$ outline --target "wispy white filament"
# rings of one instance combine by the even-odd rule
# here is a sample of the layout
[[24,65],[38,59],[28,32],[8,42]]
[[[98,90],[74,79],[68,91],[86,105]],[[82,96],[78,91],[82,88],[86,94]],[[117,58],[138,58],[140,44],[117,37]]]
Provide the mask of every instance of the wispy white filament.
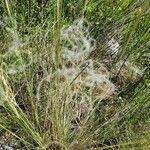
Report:
[[[101,97],[105,98],[109,95],[107,95],[108,92],[110,96],[115,90],[115,86],[109,80],[109,73],[105,67],[101,64],[99,64],[99,68],[95,70],[93,59],[89,59],[89,56],[91,52],[95,50],[95,39],[94,39],[90,36],[89,29],[89,25],[87,21],[83,19],[79,19],[74,21],[72,25],[68,26],[66,26],[61,30],[62,52],[63,67],[59,71],[59,73],[67,80],[65,81],[71,80],[73,81],[75,79],[74,84],[76,84],[80,83],[81,87],[87,87],[87,85],[90,89],[90,91],[95,89],[95,87],[99,87],[99,89],[103,89],[98,93],[100,98]],[[108,43],[109,47],[116,53],[118,52],[118,48],[119,46],[118,42],[113,39],[111,39]],[[71,62],[71,67],[67,68],[66,64]],[[74,78],[80,73],[82,73],[76,79]],[[83,68],[86,67],[85,69]]]

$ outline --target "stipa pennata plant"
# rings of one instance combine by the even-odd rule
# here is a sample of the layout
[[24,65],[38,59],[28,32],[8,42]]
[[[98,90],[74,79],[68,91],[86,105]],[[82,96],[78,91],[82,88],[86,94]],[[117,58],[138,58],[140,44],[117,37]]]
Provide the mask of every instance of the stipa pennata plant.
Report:
[[75,20],[71,26],[65,27],[61,30],[62,49],[62,58],[67,61],[71,61],[78,64],[82,61],[84,61],[94,49],[95,44],[95,40],[94,39],[90,37],[89,32],[89,25],[86,20],[81,19],[77,19],[79,20]]
[[107,53],[111,55],[112,59],[114,59],[118,53],[120,49],[120,45],[118,41],[113,37],[110,37],[110,35],[106,41],[106,44],[108,48],[106,49],[108,49],[107,52]]
[[138,66],[134,63],[127,60],[128,61],[124,61],[120,60],[116,65],[114,69],[113,68],[112,72],[114,75],[114,76],[116,75],[121,79],[123,83],[129,82],[130,81],[132,83],[137,82],[144,74],[145,68],[143,68],[139,66]]
[[7,72],[8,74],[13,75],[17,74],[18,73],[24,72],[26,68],[30,66],[33,61],[33,59],[30,50],[27,48],[24,49],[25,45],[26,47],[27,42],[25,42],[23,43],[19,36],[18,32],[16,28],[11,28],[7,27],[7,25],[2,22],[1,24],[2,28],[6,29],[8,36],[12,38],[9,40],[8,41],[8,46],[5,47],[4,51],[2,51],[1,56],[2,63],[1,61],[2,66]]
[[90,58],[90,53],[95,50],[95,46],[96,42],[95,41],[90,35],[89,30],[89,26],[88,22],[84,19],[77,19],[79,20],[75,20],[71,26],[65,26],[61,31],[61,36],[62,48],[61,52],[62,60],[62,65],[61,69],[58,70],[58,74],[59,74],[61,79],[70,86],[72,91],[71,95],[73,100],[75,104],[73,109],[74,109],[76,113],[76,117],[79,117],[88,115],[93,108],[94,106],[95,101],[101,102],[101,100],[106,99],[111,97],[115,90],[115,87],[113,83],[109,80],[110,74],[109,72],[103,64],[97,62]]
[[[131,81],[129,82],[136,82],[143,74],[145,69],[140,67],[140,64],[139,66],[136,64],[128,57],[131,57],[126,55],[116,63],[114,62],[115,65],[111,71],[112,77],[118,76],[123,82]],[[106,41],[106,44],[105,53],[107,56],[105,61],[111,68],[111,66],[115,60],[118,56],[120,52],[122,49],[122,45],[121,45],[119,40],[116,40],[116,38],[109,36],[108,37]]]
[[[111,93],[113,93],[115,89],[114,85],[109,81],[109,77],[110,77],[109,73],[104,65],[94,61],[94,60],[89,57],[91,52],[95,50],[95,40],[91,37],[90,36],[89,29],[89,25],[87,21],[83,19],[79,19],[74,21],[74,22],[71,26],[63,28],[61,31],[62,47],[62,69],[59,70],[60,74],[61,75],[65,77],[67,81],[70,80],[69,82],[75,83],[79,84],[84,87],[88,87],[92,89],[99,87],[102,91],[103,87],[105,89],[101,94],[101,92],[96,96],[102,97],[102,99],[107,97],[108,95],[106,94],[108,90]],[[98,66],[96,70],[94,66],[94,65]],[[106,96],[101,96],[104,95]]]
[[[83,19],[78,19],[70,26],[65,26],[61,31],[61,45],[62,43],[61,56],[62,61],[60,68],[54,72],[51,70],[48,71],[51,73],[45,76],[45,71],[43,77],[34,85],[36,95],[33,102],[34,104],[31,110],[34,109],[33,115],[35,118],[33,129],[30,125],[32,124],[24,114],[17,103],[9,103],[7,99],[6,101],[8,104],[9,108],[16,112],[15,117],[18,118],[18,114],[20,114],[18,122],[19,125],[32,133],[33,139],[39,146],[44,148],[55,147],[64,147],[65,144],[71,148],[77,145],[78,149],[82,149],[82,146],[91,146],[94,142],[95,138],[94,137],[100,129],[98,123],[98,127],[93,128],[94,119],[94,114],[96,110],[101,104],[102,100],[110,100],[112,96],[116,89],[114,85],[110,80],[110,73],[107,69],[104,64],[97,62],[90,57],[90,53],[95,50],[96,41],[90,36],[89,29],[89,25],[87,21]],[[18,50],[9,52],[9,56],[13,56],[15,53],[18,57],[20,56]],[[1,86],[1,94],[4,98],[5,92]],[[55,77],[59,76],[59,82],[55,82]],[[26,127],[22,124],[26,122],[28,123]],[[13,101],[15,102],[15,96],[12,97]],[[38,128],[40,129],[40,134],[37,132]],[[4,105],[4,101],[3,103],[2,100],[0,105]],[[29,99],[33,99],[32,95]],[[24,120],[20,119],[22,116]],[[44,135],[40,136],[42,132]],[[109,44],[112,45],[111,41]],[[10,75],[17,73],[15,72]],[[10,92],[13,94],[13,91]],[[88,138],[91,136],[91,139]],[[18,47],[15,48],[19,49]]]
[[[62,46],[61,53],[61,65],[59,69],[54,72],[51,69],[50,73],[42,78],[37,87],[36,98],[38,102],[38,110],[42,116],[41,119],[45,126],[47,122],[47,119],[50,119],[51,127],[55,133],[51,135],[49,130],[43,129],[47,134],[48,137],[45,139],[49,139],[49,133],[52,137],[52,142],[61,144],[67,141],[68,142],[68,146],[73,147],[80,138],[84,141],[82,134],[89,134],[86,136],[90,137],[90,133],[86,133],[86,129],[91,122],[89,122],[94,112],[103,99],[110,99],[115,90],[114,84],[109,80],[110,74],[104,65],[95,61],[90,57],[90,53],[95,50],[95,40],[90,36],[89,29],[89,25],[87,21],[83,19],[79,19],[74,21],[72,25],[62,28],[61,33],[61,42]],[[44,112],[42,111],[43,107],[46,108]],[[86,144],[81,142],[81,146]],[[93,131],[91,131],[93,135]]]
[[[148,104],[149,93],[145,86],[134,90],[125,83],[125,88],[119,83],[121,88],[111,100],[111,96],[114,91],[115,87],[110,81],[110,73],[104,64],[94,61],[96,56],[92,59],[89,54],[95,50],[95,40],[90,36],[89,27],[89,23],[84,19],[79,19],[69,26],[65,26],[61,31],[61,46],[59,45],[60,41],[60,26],[63,24],[62,19],[69,20],[82,15],[88,17],[93,23],[92,33],[95,35],[99,42],[97,48],[102,50],[106,50],[104,43],[109,49],[108,54],[112,55],[105,58],[110,65],[106,64],[112,70],[114,75],[122,76],[122,80],[126,80],[130,82],[133,76],[137,79],[136,74],[143,74],[134,64],[140,60],[145,66],[145,61],[141,60],[137,55],[143,55],[143,57],[147,57],[145,50],[148,51],[144,44],[148,39],[148,33],[146,34],[148,26],[147,2],[121,1],[114,2],[110,1],[104,1],[100,3],[91,1],[60,1],[44,2],[38,6],[36,1],[25,2],[13,1],[4,0],[0,5],[2,17],[7,16],[7,21],[8,27],[12,28],[4,31],[0,37],[4,42],[0,42],[4,51],[1,52],[0,60],[3,64],[0,65],[0,98],[0,131],[5,128],[9,129],[24,140],[25,149],[94,149],[94,147],[99,149],[121,149],[120,144],[127,145],[130,149],[132,145],[131,135],[135,124],[138,131],[142,125],[148,124],[143,120],[148,120],[147,114],[149,103]],[[57,70],[60,59],[53,63],[51,55],[54,49],[58,52],[61,50],[62,62],[60,68]],[[133,63],[124,62],[123,57],[130,53],[134,53],[132,59]],[[30,41],[25,47],[22,47],[24,36],[29,37]],[[113,61],[118,64],[114,64],[114,70],[110,67]],[[36,56],[32,63],[29,63],[32,58],[32,55]],[[115,85],[119,79],[113,78]],[[130,81],[128,79],[129,72],[131,72],[131,77]],[[102,55],[97,54],[97,58],[102,58],[103,52]],[[8,49],[9,55],[3,55]],[[121,103],[117,98],[122,97]],[[146,140],[142,137],[142,143]],[[111,37],[107,36],[110,31]],[[108,39],[105,44],[105,37]],[[13,27],[19,25],[16,29]],[[137,94],[136,97],[131,95]],[[133,86],[136,87],[137,83]],[[1,73],[2,68],[3,74]]]

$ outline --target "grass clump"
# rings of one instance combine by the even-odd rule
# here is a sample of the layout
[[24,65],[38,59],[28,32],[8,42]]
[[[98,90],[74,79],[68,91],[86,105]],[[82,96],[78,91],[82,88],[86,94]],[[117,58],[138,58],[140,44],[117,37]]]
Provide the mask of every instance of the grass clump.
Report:
[[[0,55],[0,145],[3,136],[10,137],[9,140],[15,140],[19,141],[18,148],[23,149],[71,149],[75,150],[98,149],[149,149],[149,121],[150,93],[149,88],[150,84],[149,73],[149,53],[148,49],[149,43],[149,1],[136,1],[132,0],[126,1],[83,1],[81,0],[77,2],[68,0],[64,1],[59,0],[49,1],[48,0],[42,1],[39,0],[35,1],[11,1],[5,0],[0,5],[1,16],[0,25],[0,44],[1,48]],[[5,149],[6,144],[1,145]]]

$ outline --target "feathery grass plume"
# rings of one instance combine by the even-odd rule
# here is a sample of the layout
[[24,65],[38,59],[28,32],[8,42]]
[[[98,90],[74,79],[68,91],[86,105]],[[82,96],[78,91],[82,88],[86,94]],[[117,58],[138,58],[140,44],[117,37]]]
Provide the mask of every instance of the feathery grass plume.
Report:
[[[16,30],[8,27],[5,27],[6,25],[2,25],[6,28],[6,30],[11,36],[12,40],[9,45],[11,47],[8,47],[4,54],[2,54],[3,61],[2,64],[5,69],[6,71],[7,69],[8,74],[12,75],[22,72],[28,67],[30,66],[33,61],[31,53],[29,50],[23,50],[22,44],[18,34]],[[9,62],[7,61],[9,58]]]
[[[72,99],[71,103],[74,103],[73,107],[71,108],[73,114],[71,123],[71,127],[70,127],[72,131],[77,131],[78,125],[77,121],[78,122],[75,118],[77,118],[81,121],[88,117],[88,116],[90,112],[92,113],[95,106],[94,105],[95,101],[100,101],[97,103],[100,103],[102,99],[110,98],[110,96],[114,93],[115,89],[114,85],[109,79],[110,76],[108,71],[104,65],[96,62],[93,60],[89,58],[91,52],[95,50],[95,40],[90,36],[89,29],[89,24],[86,20],[82,19],[78,19],[74,21],[72,25],[64,27],[61,31],[61,36],[62,48],[61,52],[62,60],[62,66],[58,71],[58,73],[63,81],[71,87],[70,96],[71,94]],[[96,70],[94,66],[94,65],[98,66]],[[92,99],[93,96],[93,101]]]
[[121,60],[116,64],[116,66],[112,71],[112,72],[115,77],[116,73],[120,79],[124,82],[128,82],[129,81],[133,83],[135,82],[143,76],[145,69],[146,68],[142,68],[133,63],[129,61],[125,61]]
[[90,37],[89,32],[89,26],[86,20],[82,19],[77,19],[79,20],[75,20],[72,25],[68,27],[64,27],[61,31],[62,49],[62,59],[64,59],[66,61],[70,61],[74,63],[75,64],[77,63],[79,66],[79,63],[85,60],[94,49],[95,45],[95,41],[94,39]]
[[[143,75],[144,69],[141,69],[136,65],[132,63],[128,60],[124,60],[122,59],[115,65],[115,69],[112,70],[112,72],[114,75],[119,74],[119,77],[123,79],[125,81],[129,80],[133,82],[135,81]],[[121,46],[117,40],[113,37],[110,37],[108,38],[106,44],[107,42],[108,49],[106,53],[107,54],[111,56],[111,60],[112,62],[120,50],[121,48]]]
[[[99,64],[99,69],[96,71],[94,68],[94,62],[93,60],[88,58],[90,54],[95,48],[95,41],[91,36],[90,38],[89,28],[89,24],[86,20],[82,19],[79,19],[74,21],[72,25],[67,27],[63,28],[61,32],[62,46],[62,58],[63,66],[61,70],[58,71],[68,80],[69,79],[74,80],[74,83],[79,83],[83,87],[90,87],[91,90],[94,90],[97,86],[101,92],[103,88],[103,90],[102,94],[100,91],[99,95],[108,95],[106,93],[109,91],[111,93],[110,95],[114,92],[115,88],[113,84],[109,81],[109,75],[107,69],[101,64]],[[71,64],[69,68],[66,68],[67,64]],[[81,74],[76,79],[74,78],[79,74]],[[105,98],[105,96],[101,97]]]
[[12,42],[9,48],[8,49],[8,53],[11,53],[17,51],[21,43],[20,42],[19,35],[18,37],[17,31],[14,30],[10,28],[6,27],[7,32],[9,32],[12,36]]
[[117,40],[113,37],[111,38],[112,37],[108,37],[108,39],[106,43],[108,47],[108,49],[107,53],[111,55],[113,59],[114,58],[114,56],[115,58],[118,53],[120,49],[120,45]]
[[9,88],[8,83],[6,79],[5,80],[5,75],[7,74],[5,74],[3,69],[1,67],[0,70],[0,105],[4,106],[4,102],[5,104],[8,100],[9,103],[14,103],[12,104],[16,105],[16,102],[13,95],[11,95],[11,91],[12,93],[10,86]]

